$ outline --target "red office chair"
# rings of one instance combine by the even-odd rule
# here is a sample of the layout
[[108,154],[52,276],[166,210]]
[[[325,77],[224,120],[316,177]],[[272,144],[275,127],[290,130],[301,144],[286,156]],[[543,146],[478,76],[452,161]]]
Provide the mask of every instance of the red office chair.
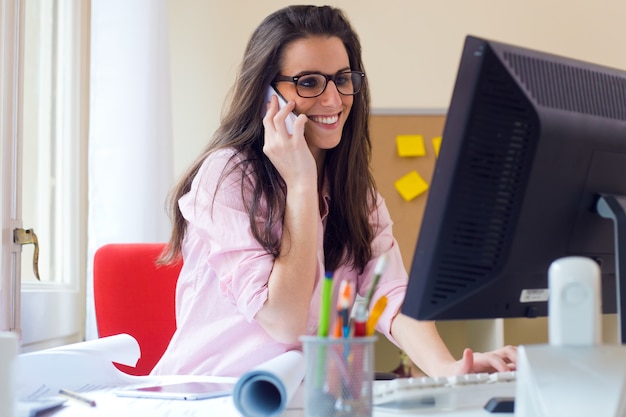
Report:
[[116,364],[119,370],[132,375],[147,375],[162,356],[176,328],[175,315],[175,288],[179,273],[182,266],[182,260],[173,265],[162,266],[154,263],[166,244],[160,243],[131,243],[127,244],[110,244],[103,246],[96,251],[94,258],[94,296],[96,320],[99,338],[126,332],[136,338],[141,350],[141,356],[136,367]]

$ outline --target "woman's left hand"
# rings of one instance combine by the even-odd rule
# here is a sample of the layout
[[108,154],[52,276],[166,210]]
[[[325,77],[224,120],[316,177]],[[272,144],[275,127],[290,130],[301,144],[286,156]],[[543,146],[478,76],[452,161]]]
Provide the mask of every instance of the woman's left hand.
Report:
[[462,359],[452,364],[450,375],[457,375],[471,373],[488,373],[512,371],[516,370],[517,358],[517,346],[506,346],[492,351],[482,353],[480,352],[474,352],[468,348],[464,350]]

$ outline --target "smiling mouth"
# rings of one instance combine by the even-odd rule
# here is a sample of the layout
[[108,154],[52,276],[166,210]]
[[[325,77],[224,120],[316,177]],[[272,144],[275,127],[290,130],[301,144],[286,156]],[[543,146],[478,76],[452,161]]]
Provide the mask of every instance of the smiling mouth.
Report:
[[336,115],[328,116],[309,116],[310,120],[314,121],[314,122],[327,125],[331,125],[335,123],[339,120],[339,114],[334,114]]

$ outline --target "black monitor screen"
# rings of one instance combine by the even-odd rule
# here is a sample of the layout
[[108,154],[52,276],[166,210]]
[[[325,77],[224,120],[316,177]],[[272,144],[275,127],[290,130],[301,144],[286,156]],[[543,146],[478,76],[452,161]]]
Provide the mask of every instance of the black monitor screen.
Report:
[[467,36],[446,121],[440,150],[414,255],[403,313],[421,320],[473,319],[547,316],[548,268],[554,260],[567,256],[587,256],[597,261],[602,271],[603,313],[617,311],[615,241],[613,221],[598,215],[595,205],[600,195],[626,196],[626,72],[528,49]]

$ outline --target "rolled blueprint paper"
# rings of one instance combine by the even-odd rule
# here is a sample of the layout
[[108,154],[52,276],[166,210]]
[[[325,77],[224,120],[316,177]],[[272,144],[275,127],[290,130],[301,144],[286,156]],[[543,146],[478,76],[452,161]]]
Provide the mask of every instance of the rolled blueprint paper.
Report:
[[239,412],[246,417],[272,417],[281,415],[289,403],[303,380],[305,371],[305,363],[303,353],[299,351],[290,351],[270,360],[241,376],[234,388],[233,397],[234,403]]

